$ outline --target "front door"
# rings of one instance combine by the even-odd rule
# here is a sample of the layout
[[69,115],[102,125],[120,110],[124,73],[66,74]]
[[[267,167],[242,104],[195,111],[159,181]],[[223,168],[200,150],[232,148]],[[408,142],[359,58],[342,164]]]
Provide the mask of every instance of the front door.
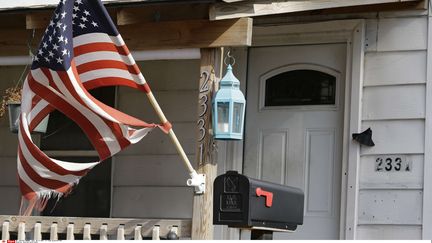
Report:
[[342,148],[345,68],[347,59],[346,44],[320,44],[318,45],[305,45],[266,47],[256,47],[250,49],[247,91],[247,107],[245,141],[244,173],[249,176],[272,182],[300,188],[305,192],[304,224],[294,233],[274,233],[274,239],[339,239],[339,234]]

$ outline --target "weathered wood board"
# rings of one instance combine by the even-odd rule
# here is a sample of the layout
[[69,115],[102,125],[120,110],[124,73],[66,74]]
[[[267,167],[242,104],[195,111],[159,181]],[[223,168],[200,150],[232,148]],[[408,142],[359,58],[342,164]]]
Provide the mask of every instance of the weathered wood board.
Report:
[[220,79],[222,74],[223,52],[222,48],[201,49],[201,66],[200,71],[198,104],[197,139],[197,150],[196,154],[197,168],[197,173],[206,175],[205,193],[200,195],[195,193],[193,201],[192,232],[192,239],[201,240],[209,240],[213,239],[213,182],[216,177],[217,171],[217,166],[215,158],[215,148],[213,144],[214,139],[211,133],[212,125],[212,101],[215,90],[214,88],[216,84]]
[[[205,48],[229,46],[250,46],[252,39],[252,18],[243,18],[241,19],[235,19],[219,21],[199,20],[177,21],[173,21],[153,23],[136,24],[120,26],[118,28],[130,50],[134,51],[147,50],[173,49],[196,48]],[[0,56],[29,55],[28,43],[32,36],[32,30],[25,30],[23,25],[23,28],[8,29],[4,28],[0,30],[1,39],[0,40]],[[44,27],[45,29],[48,24],[42,24],[43,20],[38,19],[35,23],[30,24],[32,28],[38,27],[35,33],[33,41],[33,48],[37,48],[38,43],[42,36]]]
[[229,46],[247,46],[251,45],[252,37],[252,18],[242,18],[225,21],[213,21],[203,20],[181,21],[166,22],[137,24],[131,25],[119,26],[119,30],[128,46],[132,50],[168,49],[189,48],[205,48]]

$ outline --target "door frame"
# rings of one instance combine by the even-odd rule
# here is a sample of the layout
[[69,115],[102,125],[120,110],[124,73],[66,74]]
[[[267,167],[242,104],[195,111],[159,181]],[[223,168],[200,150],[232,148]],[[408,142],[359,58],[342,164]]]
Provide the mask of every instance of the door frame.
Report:
[[351,134],[360,132],[361,128],[361,116],[362,106],[361,99],[362,95],[364,60],[365,34],[365,22],[363,19],[343,20],[321,22],[302,24],[292,24],[288,25],[279,23],[254,26],[252,47],[311,44],[347,43],[347,53],[345,82],[343,143],[342,150],[341,194],[340,229],[340,239],[356,239],[356,233],[358,214],[358,207],[359,177],[358,179],[360,156],[360,146],[351,140]]

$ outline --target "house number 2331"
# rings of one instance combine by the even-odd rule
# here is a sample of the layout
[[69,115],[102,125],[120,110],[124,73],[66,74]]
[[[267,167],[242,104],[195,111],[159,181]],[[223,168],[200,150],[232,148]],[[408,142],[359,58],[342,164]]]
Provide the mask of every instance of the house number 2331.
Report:
[[408,172],[412,170],[412,164],[410,161],[409,162],[405,156],[384,156],[382,157],[377,157],[375,161],[375,171],[378,172]]

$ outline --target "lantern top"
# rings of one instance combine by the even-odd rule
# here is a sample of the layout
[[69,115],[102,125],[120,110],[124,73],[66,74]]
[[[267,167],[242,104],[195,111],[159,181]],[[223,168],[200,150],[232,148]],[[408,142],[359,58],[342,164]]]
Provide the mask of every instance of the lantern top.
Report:
[[234,87],[239,88],[240,84],[240,82],[234,75],[232,71],[232,67],[230,63],[227,67],[227,70],[225,75],[220,82],[220,84],[221,88],[226,87]]

